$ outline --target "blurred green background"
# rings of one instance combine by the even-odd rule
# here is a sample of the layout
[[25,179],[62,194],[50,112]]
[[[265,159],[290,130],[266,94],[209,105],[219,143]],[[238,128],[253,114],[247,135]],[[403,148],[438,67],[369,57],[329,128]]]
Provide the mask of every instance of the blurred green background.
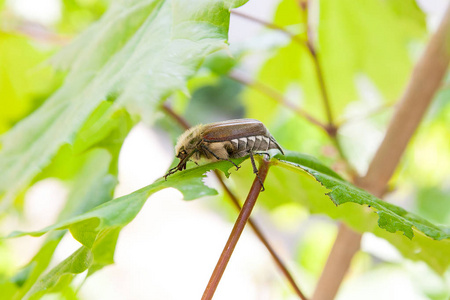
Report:
[[[165,97],[168,104],[191,124],[206,123],[235,118],[249,117],[263,121],[284,149],[311,154],[347,178],[346,163],[359,174],[364,174],[388,124],[396,103],[405,87],[414,65],[443,14],[447,1],[382,0],[342,1],[327,0],[311,1],[305,11],[299,1],[290,0],[274,1],[249,1],[236,11],[285,28],[285,32],[268,27],[244,17],[231,14],[228,48],[207,56],[196,74],[187,83],[187,87]],[[100,116],[120,101],[119,91],[108,93],[74,136],[60,147],[51,162],[47,162],[17,194],[0,217],[2,237],[15,230],[37,230],[108,200],[131,192],[152,182],[163,175],[173,160],[173,144],[183,129],[161,110],[148,112],[146,91],[135,90],[134,80],[131,85],[133,102],[124,109],[114,110],[105,122]],[[173,190],[165,190],[152,197],[141,213],[120,235],[115,256],[115,264],[95,274],[83,284],[84,273],[67,286],[62,278],[54,292],[43,297],[49,299],[198,299],[237,213],[223,199],[223,195],[203,198],[192,202],[182,202],[180,194]],[[56,71],[49,62],[52,56],[75,39],[107,11],[110,1],[80,0],[0,1],[0,134],[6,133],[23,119],[40,109],[45,101],[74,77],[67,66],[76,69],[82,58],[63,51],[64,61]],[[450,83],[446,81],[438,93],[418,131],[414,136],[391,183],[392,189],[385,199],[435,223],[450,226]],[[444,299],[450,298],[450,272],[439,275],[422,262],[413,262],[402,257],[392,245],[370,233],[363,235],[362,248],[352,262],[351,269],[338,295],[338,299]],[[273,197],[262,202],[253,214],[285,260],[307,294],[311,295],[336,236],[338,223],[325,216],[313,214],[302,204]],[[244,235],[214,299],[297,299],[273,265],[265,250],[248,229]],[[25,238],[0,241],[0,281],[5,292],[5,299],[21,299],[20,292],[30,275],[26,269],[41,262],[33,255],[49,253],[40,272],[51,269],[77,249],[78,243],[62,234],[51,234],[45,238]],[[344,160],[325,131],[299,115],[292,107],[297,107],[323,123],[327,122],[313,60],[307,48],[294,39],[309,40],[318,51],[334,120],[339,127],[338,135]],[[242,183],[251,180],[249,176],[241,181],[230,179],[231,185],[243,199],[247,191]],[[24,143],[26,149],[26,141],[1,139],[0,148],[9,149],[7,143]],[[45,123],[33,135],[44,135]],[[91,149],[95,147],[107,149],[108,155]],[[100,46],[94,50],[100,57],[105,50]],[[75,95],[80,87],[75,85],[71,92]],[[213,179],[207,178],[208,184],[217,186]],[[201,253],[197,249],[205,249],[211,257]],[[148,81],[149,90],[153,88],[153,81]]]

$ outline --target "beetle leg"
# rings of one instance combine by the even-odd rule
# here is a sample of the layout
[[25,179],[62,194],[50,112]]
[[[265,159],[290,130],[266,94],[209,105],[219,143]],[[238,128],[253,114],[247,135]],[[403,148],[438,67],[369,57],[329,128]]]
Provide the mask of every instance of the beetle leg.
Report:
[[176,173],[178,170],[178,166],[175,167],[171,169],[164,175],[164,179],[167,180],[167,177],[172,174]]
[[260,183],[262,188],[261,187],[261,192],[265,190],[263,183],[259,175],[258,170],[256,167],[256,165],[254,159],[253,153],[251,150],[249,153],[253,169],[254,174],[256,175]]
[[189,154],[182,158],[180,158],[180,161],[177,166],[174,167],[169,170],[164,176],[165,180],[167,180],[167,177],[172,174],[176,173],[178,171],[182,171],[186,169],[186,164],[189,159],[197,150],[194,150]]
[[236,168],[236,170],[239,170],[240,166],[236,165],[234,162],[230,160],[225,158],[221,158],[219,157],[212,151],[206,146],[203,144],[201,144],[201,147],[205,150],[209,152],[211,154],[218,160],[225,160],[231,162]]

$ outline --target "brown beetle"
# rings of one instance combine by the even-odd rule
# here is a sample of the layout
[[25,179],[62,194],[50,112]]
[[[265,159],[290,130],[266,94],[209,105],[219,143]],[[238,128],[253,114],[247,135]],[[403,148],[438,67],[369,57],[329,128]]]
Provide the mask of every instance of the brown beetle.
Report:
[[250,155],[254,173],[257,175],[260,180],[254,159],[253,154],[257,152],[262,153],[270,149],[278,149],[283,155],[284,153],[281,147],[271,135],[263,123],[254,119],[237,119],[227,121],[195,126],[189,129],[180,136],[175,148],[176,155],[180,160],[179,164],[175,167],[169,170],[165,177],[182,170],[186,169],[186,164],[188,160],[192,160],[196,162],[202,159],[210,161],[226,160],[230,162],[238,169],[240,168],[229,158],[238,158]]

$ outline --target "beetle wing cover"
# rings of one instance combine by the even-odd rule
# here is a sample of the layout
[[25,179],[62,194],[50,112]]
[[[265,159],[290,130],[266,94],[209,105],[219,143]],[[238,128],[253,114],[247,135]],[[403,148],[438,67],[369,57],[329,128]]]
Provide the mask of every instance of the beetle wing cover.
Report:
[[221,122],[213,123],[205,125],[205,129],[202,134],[204,141],[209,142],[215,142],[228,141],[234,139],[246,137],[251,136],[256,136],[260,135],[267,136],[268,132],[264,124],[257,120],[251,119],[237,119],[235,120],[230,120]]

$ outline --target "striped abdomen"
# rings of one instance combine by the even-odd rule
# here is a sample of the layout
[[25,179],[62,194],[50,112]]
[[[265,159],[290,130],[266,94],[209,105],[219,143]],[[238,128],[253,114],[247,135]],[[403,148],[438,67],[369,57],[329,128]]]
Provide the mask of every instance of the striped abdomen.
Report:
[[233,152],[232,150],[229,156],[235,158],[242,157],[246,155],[250,152],[266,151],[270,149],[281,149],[281,147],[275,142],[273,138],[261,135],[251,136],[234,139],[230,140]]

